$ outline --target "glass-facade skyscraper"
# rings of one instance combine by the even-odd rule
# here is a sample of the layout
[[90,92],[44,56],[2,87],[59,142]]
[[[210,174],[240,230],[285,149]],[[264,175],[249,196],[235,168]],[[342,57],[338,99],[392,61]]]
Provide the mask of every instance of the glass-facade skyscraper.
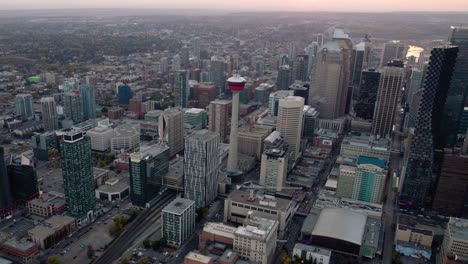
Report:
[[180,106],[184,108],[187,108],[190,92],[188,73],[186,70],[180,70],[175,73],[174,90],[175,107],[176,106]]
[[82,99],[79,94],[72,92],[64,94],[63,99],[63,106],[64,116],[68,119],[72,120],[74,123],[78,123],[83,121],[83,116]]
[[15,105],[16,115],[21,116],[25,118],[32,118],[34,114],[33,104],[33,100],[32,95],[28,94],[17,94],[15,98]]
[[118,96],[119,104],[123,104],[128,105],[131,98],[132,99],[133,97],[133,93],[131,89],[128,85],[120,85],[118,88]]
[[5,164],[5,162],[3,158],[4,156],[4,151],[3,147],[0,147],[0,157],[2,157],[2,159],[0,159],[0,217],[1,215],[2,217],[5,212],[10,210],[11,204],[10,187],[9,180],[6,169]]
[[416,120],[414,136],[411,142],[411,149],[410,153],[401,195],[401,199],[411,201],[415,207],[424,207],[430,204],[432,186],[435,182],[433,171],[436,170],[434,162],[435,158],[434,151],[445,144],[446,134],[448,130],[444,125],[445,114],[444,109],[445,99],[447,98],[458,51],[458,47],[454,46],[435,47],[431,53],[431,57],[424,82],[422,95]]
[[362,72],[361,77],[359,93],[358,97],[358,101],[354,108],[357,117],[362,118],[370,121],[373,117],[379,84],[380,76],[380,72],[373,70],[366,70]]
[[149,202],[157,196],[162,187],[164,174],[167,174],[169,167],[169,148],[164,146],[158,146],[150,146],[142,150],[138,153],[131,154],[129,162],[130,168],[130,197],[133,205],[144,207]]
[[39,194],[39,190],[37,176],[35,167],[32,158],[22,155],[20,156],[12,156],[8,165],[7,166],[7,173],[9,178],[11,195],[13,200],[15,204],[24,204],[31,199],[36,198]]
[[96,107],[95,98],[96,94],[95,87],[91,85],[87,84],[84,84],[80,85],[79,90],[81,98],[83,115],[84,119],[87,119],[96,118]]
[[60,145],[61,149],[61,162],[63,177],[65,195],[68,213],[72,216],[77,217],[82,217],[94,211],[96,202],[95,200],[94,181],[94,175],[92,166],[91,147],[90,138],[86,136],[81,132],[71,132],[63,136],[63,140]]

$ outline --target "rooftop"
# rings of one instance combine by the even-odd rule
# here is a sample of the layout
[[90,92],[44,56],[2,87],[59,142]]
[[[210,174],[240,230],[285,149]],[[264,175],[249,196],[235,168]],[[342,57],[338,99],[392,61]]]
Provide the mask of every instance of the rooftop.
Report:
[[294,247],[295,249],[299,249],[305,251],[316,253],[326,256],[331,256],[331,250],[319,247],[308,245],[307,245],[300,243],[296,243]]
[[186,141],[199,141],[204,142],[212,140],[214,138],[219,137],[218,133],[212,132],[208,130],[204,129],[197,131],[186,138]]
[[383,169],[386,169],[385,162],[384,160],[376,158],[363,156],[359,156],[357,160],[357,163],[358,165],[363,164],[371,164],[379,167]]
[[206,223],[203,229],[203,231],[225,237],[233,239],[234,238],[234,234],[237,228],[235,227],[229,226],[222,223],[221,223],[210,222]]
[[276,197],[271,195],[267,195],[259,191],[255,195],[254,200],[249,200],[250,192],[245,190],[234,190],[228,197],[229,201],[235,202],[254,205],[258,207],[269,208],[274,208],[280,211],[286,211],[292,206],[293,202],[291,199]]
[[378,218],[380,218],[382,214],[383,205],[379,204],[372,203],[345,198],[338,198],[335,191],[321,190],[318,197],[314,204],[314,208],[344,208],[356,212]]
[[197,108],[191,108],[185,111],[187,112],[184,113],[189,114],[199,114],[207,111],[203,110],[205,109]]
[[450,217],[448,225],[448,227],[450,230],[451,237],[457,239],[461,240],[468,241],[468,219],[464,219],[452,217]]
[[116,178],[114,178],[107,181],[105,182],[107,183],[98,187],[98,191],[104,193],[120,193],[129,188],[129,184],[120,180]]
[[243,225],[238,227],[235,232],[236,235],[246,236],[249,237],[256,238],[264,240],[267,239],[271,232],[276,232],[273,227],[278,226],[278,222],[274,220],[263,218],[252,216],[250,215],[244,220]]
[[36,247],[36,244],[32,242],[25,239],[21,239],[21,240],[16,237],[14,237],[2,243],[4,244],[3,245],[11,247],[17,249],[21,251],[26,251],[34,247]]
[[195,202],[191,200],[178,197],[178,198],[175,199],[165,207],[163,208],[163,212],[165,212],[180,215],[189,208],[194,205]]
[[212,260],[212,258],[199,253],[196,253],[192,251],[185,256],[185,259],[187,259],[199,262],[200,263],[207,263],[207,264],[211,262]]
[[140,134],[140,126],[138,125],[122,124],[114,129],[114,138],[121,137],[128,137],[138,135]]

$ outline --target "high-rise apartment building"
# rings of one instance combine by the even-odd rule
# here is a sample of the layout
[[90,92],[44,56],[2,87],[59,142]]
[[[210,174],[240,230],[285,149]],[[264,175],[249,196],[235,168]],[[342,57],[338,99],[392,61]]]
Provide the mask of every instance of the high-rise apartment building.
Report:
[[384,44],[383,51],[380,63],[380,68],[384,67],[392,60],[399,60],[404,59],[405,55],[405,50],[406,46],[398,40],[393,40]]
[[53,97],[43,97],[40,102],[41,103],[41,107],[42,117],[44,129],[46,131],[53,131],[59,129],[58,122],[58,118],[56,109],[56,105],[55,101]]
[[[5,164],[5,162],[4,158],[1,159],[0,160],[0,217],[3,217],[6,212],[11,210],[11,204],[12,206],[11,200],[10,185]],[[0,156],[4,157],[4,151],[3,147],[0,147]]]
[[189,50],[188,46],[184,45],[181,49],[181,65],[183,68],[187,68],[190,66],[189,62],[190,64],[189,58],[190,60],[189,54]]
[[119,104],[121,104],[128,105],[131,98],[133,98],[133,93],[131,89],[128,85],[124,84],[119,86],[118,87],[118,98]]
[[175,106],[179,106],[185,108],[187,108],[190,92],[188,73],[186,70],[180,70],[175,73],[174,80],[174,89]]
[[384,164],[384,160],[362,156],[358,156],[356,167],[345,165],[340,165],[340,170],[338,178],[337,189],[336,193],[338,197],[349,198],[362,201],[374,203],[381,203],[384,195],[384,191],[385,181],[387,173],[387,169]]
[[451,27],[450,30],[449,40],[452,45],[458,46],[459,51],[453,71],[452,81],[449,88],[444,107],[444,126],[446,130],[444,137],[446,146],[450,147],[455,145],[457,140],[457,135],[460,124],[461,117],[464,106],[468,106],[467,98],[468,90],[468,27]]
[[81,98],[83,115],[84,119],[89,119],[96,118],[96,91],[94,86],[89,84],[81,84],[79,88],[79,93]]
[[169,156],[172,157],[184,150],[184,114],[181,108],[177,107],[175,108],[171,108],[165,109],[162,113],[159,118],[159,134],[161,139],[166,143],[169,148]]
[[374,70],[366,70],[362,72],[359,92],[357,102],[354,108],[357,117],[362,118],[370,121],[373,117],[375,105],[377,97],[378,90],[380,78],[380,73]]
[[78,93],[71,92],[63,95],[63,109],[64,115],[67,119],[71,120],[75,123],[83,122],[83,118],[82,99]]
[[166,57],[162,57],[159,61],[159,69],[160,73],[164,74],[165,73],[167,72],[168,66],[168,59]]
[[394,120],[403,83],[404,73],[403,63],[402,65],[394,66],[385,66],[380,72],[380,78],[373,118],[372,133],[376,136],[385,137],[390,137],[393,130]]
[[195,201],[196,207],[198,208],[205,207],[216,198],[217,194],[218,176],[218,162],[219,134],[211,132],[207,130],[199,130],[186,138],[185,144],[184,163],[184,171],[185,175],[184,180],[184,190],[185,198]]
[[15,98],[15,109],[16,115],[20,116],[24,118],[32,118],[34,115],[33,103],[33,99],[31,94],[17,94]]
[[432,171],[437,170],[434,166],[434,161],[440,159],[434,156],[434,150],[443,148],[445,145],[447,127],[444,127],[444,116],[443,107],[448,94],[458,50],[457,46],[444,46],[434,48],[431,53],[431,58],[424,83],[421,100],[417,116],[414,134],[411,144],[408,163],[403,184],[403,189],[401,195],[402,199],[407,199],[412,201],[414,205],[418,207],[430,205],[432,197],[431,187],[435,181]]
[[348,91],[343,89],[345,80],[344,79],[345,66],[343,59],[344,54],[342,48],[334,41],[325,43],[321,50],[319,51],[315,65],[315,68],[311,75],[311,81],[309,93],[309,104],[320,112],[323,119],[324,118],[333,119],[344,115],[345,106],[341,104],[345,102],[345,98]]
[[262,154],[260,174],[260,185],[265,186],[272,187],[276,187],[276,191],[281,191],[285,184],[287,176],[288,168],[288,152],[282,149],[275,148],[267,150]]
[[162,237],[166,240],[168,244],[178,247],[194,232],[196,223],[195,222],[196,215],[195,210],[195,202],[191,200],[178,197],[175,199],[165,207],[163,208],[162,213]]
[[130,197],[133,205],[144,207],[149,202],[157,196],[163,185],[163,177],[169,172],[169,148],[165,146],[152,145],[141,149],[140,152],[132,153],[129,158],[130,184]]
[[289,65],[281,65],[278,70],[277,80],[276,85],[278,90],[287,90],[289,86],[290,86],[292,82],[291,77],[291,69]]
[[279,106],[277,122],[277,129],[286,140],[288,142],[291,155],[290,162],[293,164],[300,155],[300,145],[303,122],[303,114],[304,100],[302,97],[292,96],[287,97],[279,100]]
[[171,66],[173,71],[176,71],[181,70],[181,66],[182,62],[181,61],[181,56],[180,58],[179,54],[177,54],[173,56],[172,60],[172,64]]
[[224,142],[229,133],[229,127],[228,125],[231,106],[231,101],[225,100],[216,100],[211,102],[210,103],[208,109],[208,122],[209,130],[213,132],[219,133],[221,142]]
[[88,218],[93,217],[92,213],[95,209],[94,173],[93,174],[91,151],[90,139],[81,132],[72,131],[64,135],[63,140],[60,145],[61,151],[61,162],[64,184],[65,195],[68,213],[75,217],[80,217],[87,216]]

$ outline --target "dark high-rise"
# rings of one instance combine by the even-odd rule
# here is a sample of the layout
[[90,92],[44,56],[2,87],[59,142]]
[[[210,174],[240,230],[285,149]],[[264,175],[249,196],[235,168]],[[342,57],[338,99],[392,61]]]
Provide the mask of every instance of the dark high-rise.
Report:
[[118,88],[118,99],[120,104],[123,104],[128,105],[131,98],[132,99],[133,97],[133,93],[131,89],[128,85],[120,85]]
[[3,147],[0,147],[0,158],[1,156],[0,163],[0,218],[8,211],[10,211],[11,205],[10,187],[9,180],[6,169],[5,165],[4,156],[4,151]]
[[446,128],[443,127],[443,121],[444,117],[443,112],[445,101],[446,100],[458,51],[458,47],[454,46],[435,47],[431,52],[431,56],[424,82],[422,95],[416,120],[414,136],[411,142],[411,148],[401,195],[401,199],[412,201],[414,206],[419,207],[427,207],[431,202],[431,189],[435,181],[433,174],[434,166],[434,149],[438,147],[443,139]]
[[38,182],[36,171],[32,157],[28,157],[25,155],[18,156],[11,156],[9,164],[7,166],[7,173],[9,178],[10,186],[10,190],[12,198],[15,204],[20,204],[24,205],[28,201],[38,197],[39,193]]
[[68,213],[72,216],[77,217],[87,216],[93,218],[92,213],[95,208],[94,175],[92,166],[91,147],[90,138],[86,136],[81,132],[76,132],[72,131],[65,135],[60,145],[61,151],[61,162],[63,177],[65,195]]
[[279,68],[277,78],[277,83],[276,83],[278,91],[279,90],[288,90],[288,89],[292,82],[291,81],[291,73],[290,66],[288,65],[281,65]]
[[362,72],[361,76],[361,80],[358,98],[358,101],[355,107],[356,116],[370,121],[373,117],[374,111],[377,95],[379,84],[380,77],[380,73],[372,69],[370,69]]
[[460,125],[462,112],[467,103],[466,101],[468,88],[468,27],[451,27],[450,30],[449,40],[452,45],[457,45],[459,49],[458,55],[453,72],[452,81],[449,88],[444,108],[444,122],[445,131],[443,138],[445,142],[439,142],[448,147],[454,146],[456,143],[458,130]]

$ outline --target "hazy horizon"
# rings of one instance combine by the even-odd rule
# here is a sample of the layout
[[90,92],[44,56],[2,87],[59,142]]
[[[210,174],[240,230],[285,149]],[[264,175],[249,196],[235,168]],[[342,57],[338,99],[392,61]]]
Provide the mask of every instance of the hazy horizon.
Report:
[[340,0],[292,0],[288,1],[280,0],[259,0],[255,1],[241,0],[225,2],[221,4],[216,0],[174,0],[170,1],[152,0],[82,0],[78,1],[58,0],[18,0],[14,2],[4,3],[0,6],[0,10],[36,10],[59,9],[120,9],[124,8],[133,9],[140,9],[147,8],[151,9],[200,10],[245,11],[273,11],[312,12],[316,11],[331,12],[396,12],[400,11],[417,12],[468,12],[468,1],[464,0],[455,0],[439,1],[429,0],[425,1],[419,0],[408,1],[402,0],[386,1],[384,2],[372,0],[354,0],[351,2]]

